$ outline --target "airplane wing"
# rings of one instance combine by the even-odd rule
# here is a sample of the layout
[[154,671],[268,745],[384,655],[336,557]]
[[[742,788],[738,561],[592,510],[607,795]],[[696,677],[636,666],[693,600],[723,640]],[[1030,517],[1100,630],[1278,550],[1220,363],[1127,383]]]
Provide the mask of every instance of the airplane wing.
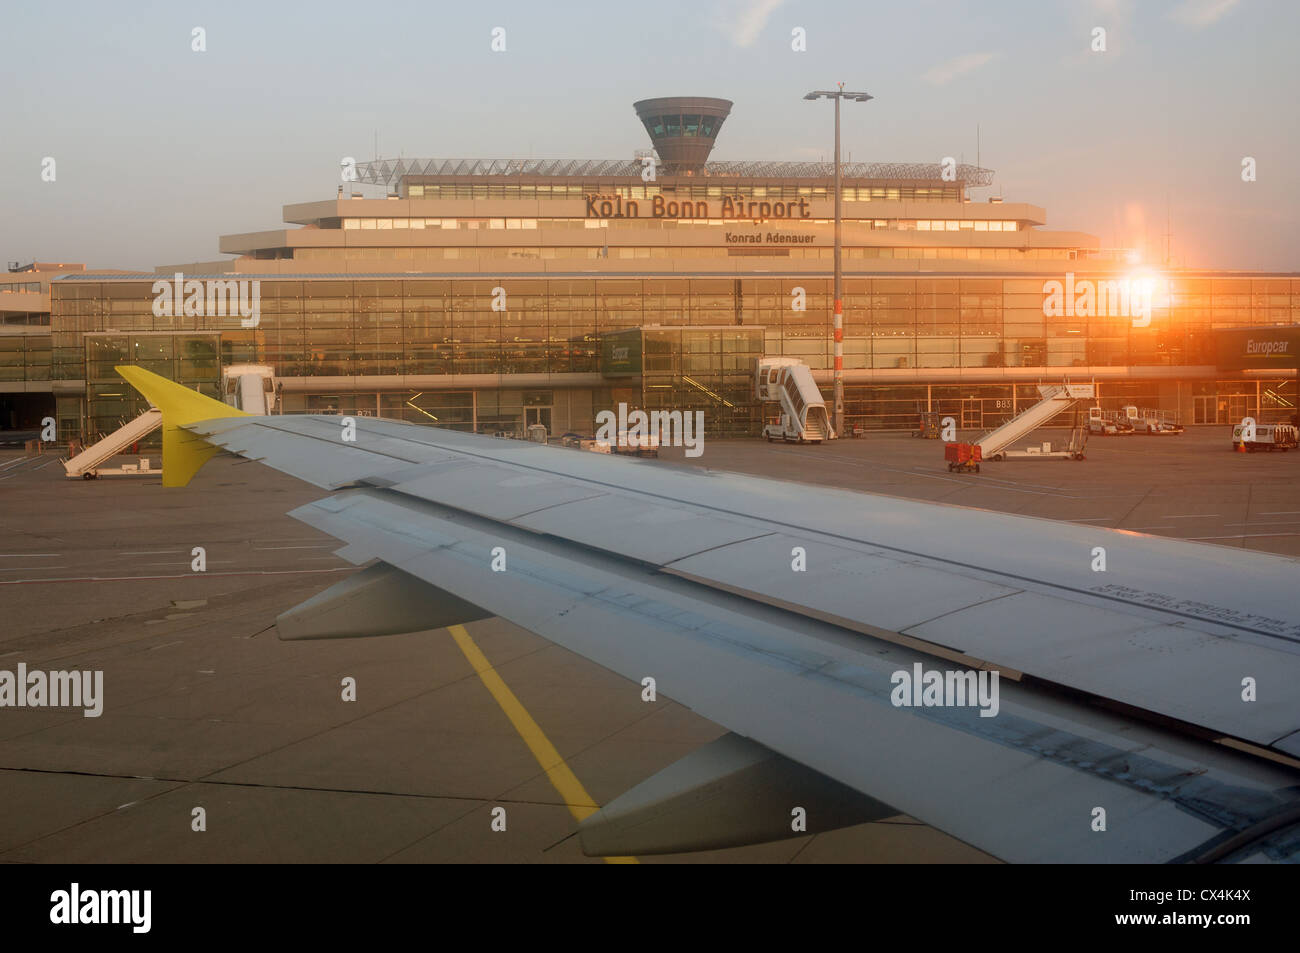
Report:
[[809,833],[903,812],[1002,859],[1015,862],[1295,861],[1300,855],[1300,560],[1072,524],[594,454],[364,417],[245,415],[139,368],[117,369],[164,414],[164,482],[183,485],[217,449],[229,450],[332,492],[290,515],[344,541],[340,556],[367,568],[279,617],[281,638],[329,638],[417,631],[490,616],[505,618],[638,683],[652,676],[658,690],[731,732],[617,798],[579,827],[590,854],[653,853],[731,846],[792,835],[791,816],[803,808]]

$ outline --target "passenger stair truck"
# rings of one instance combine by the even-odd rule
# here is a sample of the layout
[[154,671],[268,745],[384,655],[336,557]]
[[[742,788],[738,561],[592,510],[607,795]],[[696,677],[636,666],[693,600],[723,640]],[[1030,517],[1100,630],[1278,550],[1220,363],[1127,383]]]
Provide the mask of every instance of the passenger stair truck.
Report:
[[225,403],[256,416],[270,415],[278,411],[278,396],[273,368],[265,365],[240,364],[222,367],[222,397]]
[[1059,385],[1039,385],[1040,401],[1003,424],[980,437],[974,444],[980,451],[979,457],[984,460],[1025,459],[1044,459],[1049,458],[1083,460],[1087,436],[1087,428],[1076,423],[1066,447],[1055,450],[1050,442],[1020,450],[1008,450],[1009,446],[1046,424],[1061,413],[1077,407],[1080,402],[1094,400],[1095,388],[1093,384],[1066,384]]
[[151,408],[70,458],[62,461],[67,478],[91,480],[106,474],[129,475],[156,475],[161,471],[151,470],[149,458],[140,458],[136,464],[125,464],[114,469],[102,466],[113,457],[127,452],[130,447],[160,427],[162,423],[161,411]]
[[769,442],[779,439],[801,443],[816,443],[835,438],[825,402],[809,368],[798,359],[783,357],[762,357],[755,360],[755,395],[758,400],[779,404],[780,416],[765,417],[763,434]]

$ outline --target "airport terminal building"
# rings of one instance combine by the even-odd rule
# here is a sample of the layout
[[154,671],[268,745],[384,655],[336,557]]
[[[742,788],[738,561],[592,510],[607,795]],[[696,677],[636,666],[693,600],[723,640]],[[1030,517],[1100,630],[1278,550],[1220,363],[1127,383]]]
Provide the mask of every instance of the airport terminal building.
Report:
[[[153,274],[62,273],[48,280],[48,326],[43,327],[23,282],[24,323],[0,323],[0,398],[22,393],[24,413],[57,413],[61,437],[111,430],[144,405],[113,371],[114,364],[135,362],[216,396],[223,364],[270,364],[280,383],[280,411],[381,415],[481,431],[517,431],[540,422],[552,433],[592,432],[597,411],[617,406],[703,411],[710,436],[757,434],[764,411],[752,396],[752,362],[761,355],[797,357],[811,367],[829,402],[832,367],[833,168],[830,163],[710,161],[708,154],[733,105],[725,100],[682,97],[634,104],[655,149],[624,160],[409,159],[363,163],[335,198],[283,207],[284,229],[221,237],[219,250],[234,260],[159,267]],[[870,429],[912,428],[923,411],[953,414],[964,429],[991,426],[1037,399],[1036,383],[1097,381],[1103,407],[1133,404],[1175,411],[1188,424],[1288,416],[1295,411],[1295,343],[1280,344],[1300,322],[1300,275],[1174,271],[1141,263],[1083,233],[1048,230],[1042,207],[969,195],[993,180],[989,169],[941,161],[933,164],[845,163],[842,176],[845,422]],[[256,294],[256,318],[209,304],[224,294]]]

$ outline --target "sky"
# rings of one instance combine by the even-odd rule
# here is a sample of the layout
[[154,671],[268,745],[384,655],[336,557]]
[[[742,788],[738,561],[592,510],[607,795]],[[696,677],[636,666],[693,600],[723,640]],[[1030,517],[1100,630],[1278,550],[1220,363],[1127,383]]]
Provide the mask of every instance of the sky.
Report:
[[[62,261],[147,270],[159,264],[220,259],[217,236],[282,227],[282,205],[334,198],[342,158],[379,156],[627,158],[650,143],[631,106],[638,99],[675,95],[714,96],[735,101],[711,158],[788,160],[832,158],[832,106],[801,97],[841,81],[876,98],[843,106],[843,149],[856,161],[938,162],[947,155],[971,163],[978,161],[996,172],[993,187],[971,191],[1045,207],[1048,228],[1092,233],[1104,247],[1141,248],[1149,261],[1198,268],[1300,272],[1300,61],[1292,48],[1300,29],[1300,4],[1292,0],[892,0],[673,0],[602,2],[302,2],[118,2],[29,4],[6,8],[0,43],[0,253],[5,261]],[[1254,158],[1255,181],[1242,181],[1245,158]],[[491,49],[495,28],[504,29],[505,51]],[[206,50],[193,50],[195,28],[202,28]]]

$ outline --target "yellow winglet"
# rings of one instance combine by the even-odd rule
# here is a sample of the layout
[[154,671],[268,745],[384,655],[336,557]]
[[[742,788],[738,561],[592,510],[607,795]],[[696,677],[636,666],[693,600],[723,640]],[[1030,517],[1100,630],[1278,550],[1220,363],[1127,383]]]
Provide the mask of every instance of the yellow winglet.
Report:
[[114,369],[163,414],[163,486],[185,486],[194,475],[219,449],[198,436],[181,429],[185,425],[205,420],[251,415],[137,366],[118,366]]

